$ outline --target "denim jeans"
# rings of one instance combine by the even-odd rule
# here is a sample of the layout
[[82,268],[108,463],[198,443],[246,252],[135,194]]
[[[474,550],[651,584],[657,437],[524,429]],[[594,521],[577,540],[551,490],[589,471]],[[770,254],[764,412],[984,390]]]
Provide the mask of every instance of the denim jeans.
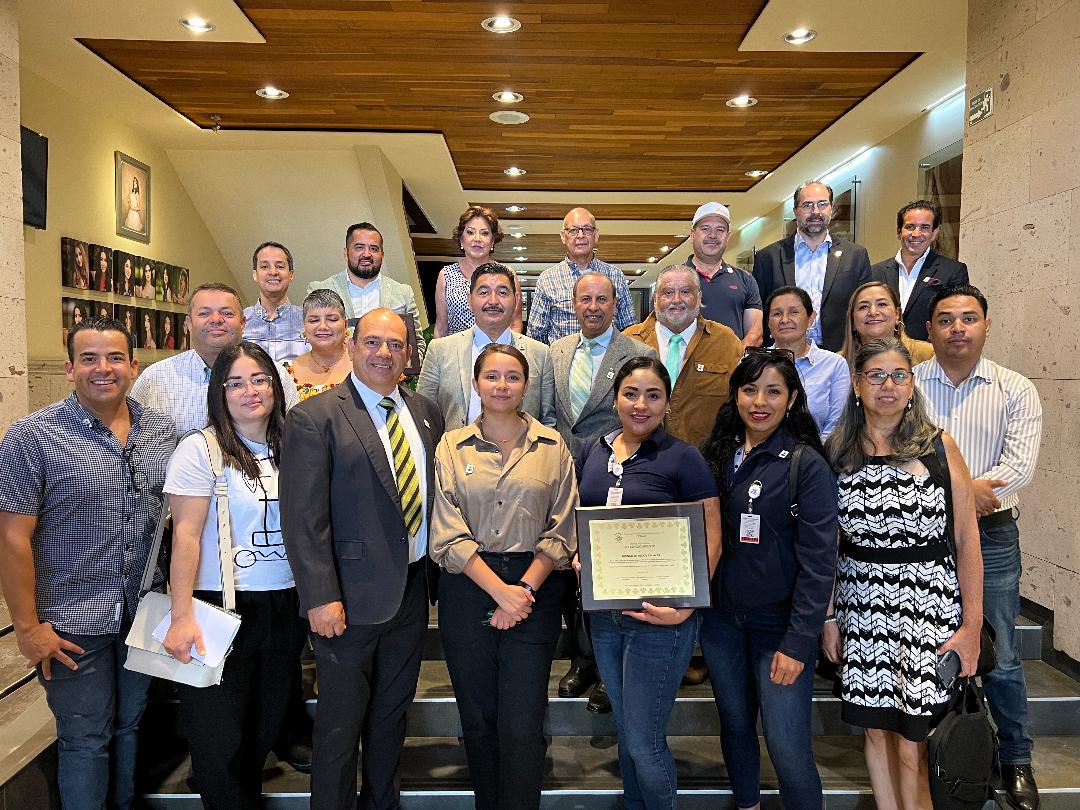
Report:
[[39,670],[38,678],[45,690],[48,704],[56,719],[58,746],[58,776],[63,810],[99,810],[106,805],[112,810],[127,810],[133,806],[138,726],[146,704],[150,677],[122,668],[128,652],[125,640],[129,626],[125,623],[118,634],[80,635],[57,632],[59,636],[85,649],[84,655],[69,654],[79,667],[74,671],[53,659],[50,680],[46,681]]
[[1021,573],[1021,560],[1018,529],[1014,520],[988,529],[980,529],[981,546],[984,566],[984,614],[993,626],[996,634],[994,647],[997,658],[997,667],[982,680],[991,712],[998,729],[1001,762],[1005,764],[1027,764],[1031,762],[1032,741],[1028,734],[1027,692],[1024,672],[1019,654],[1016,622],[1019,612],[1019,584]]
[[599,671],[612,705],[618,731],[620,768],[624,789],[625,810],[665,810],[677,807],[677,783],[675,761],[667,743],[667,728],[681,680],[694,650],[701,618],[699,610],[678,626],[652,625],[614,611],[591,613],[591,639]]
[[760,752],[757,733],[757,719],[760,710],[764,735],[770,758],[778,775],[781,800],[786,810],[821,810],[823,803],[821,782],[813,756],[811,719],[814,666],[808,663],[793,684],[781,687],[770,681],[771,662],[788,627],[789,615],[787,609],[758,608],[742,610],[715,608],[702,611],[701,648],[709,671],[721,725],[721,746],[737,807],[750,808],[760,800]]

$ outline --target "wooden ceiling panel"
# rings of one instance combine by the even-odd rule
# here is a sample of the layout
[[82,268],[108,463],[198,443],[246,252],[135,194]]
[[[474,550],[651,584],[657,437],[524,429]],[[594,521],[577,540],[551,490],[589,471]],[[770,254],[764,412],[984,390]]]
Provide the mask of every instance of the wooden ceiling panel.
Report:
[[[617,264],[624,263],[638,264],[645,262],[652,256],[662,258],[664,254],[659,248],[665,245],[673,249],[682,241],[669,234],[636,234],[630,235],[602,233],[597,248],[597,255],[605,261]],[[528,234],[522,239],[506,238],[496,246],[493,260],[512,265],[518,257],[526,257],[530,263],[542,262],[554,265],[566,257],[566,251],[558,234]],[[413,250],[419,260],[429,257],[459,257],[461,253],[457,242],[452,239],[418,237],[414,236],[412,240]],[[523,247],[523,251],[514,250]]]
[[[619,220],[669,220],[689,223],[697,206],[692,205],[632,204],[592,204],[587,207],[597,220],[602,230],[604,221]],[[500,221],[515,220],[562,220],[575,205],[566,203],[545,203],[529,202],[524,212],[506,212],[506,207],[512,203],[506,202],[470,202],[469,205],[477,205],[489,208],[496,213]]]
[[[488,2],[448,0],[236,0],[266,39],[266,44],[82,40],[94,53],[200,126],[211,127],[217,114],[223,129],[442,132],[465,188],[597,191],[746,191],[755,181],[744,174],[749,169],[773,170],[913,60],[912,53],[837,54],[799,51],[739,52],[738,47],[766,0],[732,0],[720,14],[702,15],[700,0],[527,3],[513,11],[524,27],[513,35],[491,35],[478,26],[493,10]],[[505,127],[488,121],[488,114],[502,107],[490,95],[508,87],[526,95],[516,107],[532,117],[523,127]],[[253,91],[269,83],[290,92],[282,102],[258,99]],[[724,101],[745,92],[759,99],[757,106],[742,111],[726,107]],[[508,178],[502,170],[512,164],[526,168],[528,175]]]

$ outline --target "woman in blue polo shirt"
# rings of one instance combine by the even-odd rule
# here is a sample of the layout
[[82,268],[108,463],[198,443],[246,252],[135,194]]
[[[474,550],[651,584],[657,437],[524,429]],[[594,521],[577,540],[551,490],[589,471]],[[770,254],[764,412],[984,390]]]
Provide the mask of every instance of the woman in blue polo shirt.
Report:
[[[831,594],[837,554],[836,480],[823,455],[823,450],[791,352],[780,348],[748,352],[730,376],[728,399],[719,410],[713,431],[701,448],[712,470],[723,500],[723,554],[713,582],[713,608],[702,611],[701,644],[721,721],[721,746],[738,808],[758,807],[760,787],[760,756],[756,726],[759,709],[766,743],[778,775],[781,799],[786,810],[822,810],[822,789],[811,747],[812,688],[818,639]],[[789,476],[797,474],[794,494]]]
[[[620,770],[624,786],[624,806],[629,810],[657,810],[677,807],[677,785],[674,758],[667,744],[666,731],[680,682],[695,647],[700,616],[694,610],[655,606],[643,601],[641,610],[592,612],[591,639],[600,675],[610,698],[618,730]],[[675,503],[699,501],[704,504],[710,571],[716,566],[720,549],[720,509],[716,486],[706,462],[696,448],[668,435],[663,425],[672,386],[666,369],[657,359],[642,357],[627,361],[614,377],[615,406],[622,428],[584,447],[577,464],[581,506],[603,506],[609,504],[609,494],[617,489],[619,505]]]

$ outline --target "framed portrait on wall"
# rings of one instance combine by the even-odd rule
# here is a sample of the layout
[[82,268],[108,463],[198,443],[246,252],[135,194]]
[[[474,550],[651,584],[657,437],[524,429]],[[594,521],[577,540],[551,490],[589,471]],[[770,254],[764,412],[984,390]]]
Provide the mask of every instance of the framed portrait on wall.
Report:
[[157,312],[152,309],[139,307],[137,310],[138,344],[140,348],[154,350],[158,349],[157,335],[158,332],[156,318]]
[[111,292],[113,288],[113,250],[106,246],[92,243],[89,247],[90,253],[90,264],[89,289],[98,292]]
[[116,310],[116,319],[121,322],[128,331],[133,337],[133,344],[135,348],[139,348],[140,344],[138,338],[137,317],[137,310],[134,306],[117,305]]
[[177,338],[178,334],[176,326],[177,314],[164,311],[157,311],[157,340],[159,349],[168,350],[175,350],[177,347]]
[[139,265],[139,257],[123,251],[114,251],[114,290],[116,294],[128,297],[136,295],[137,287],[137,269]]
[[151,170],[149,166],[117,150],[114,154],[116,230],[117,235],[129,238],[144,243],[150,243],[151,203]]
[[67,297],[62,297],[62,342],[66,346],[69,331],[75,326],[91,316],[90,303],[86,300]]
[[90,255],[88,243],[69,237],[61,237],[61,262],[62,286],[70,288],[86,290],[90,288]]

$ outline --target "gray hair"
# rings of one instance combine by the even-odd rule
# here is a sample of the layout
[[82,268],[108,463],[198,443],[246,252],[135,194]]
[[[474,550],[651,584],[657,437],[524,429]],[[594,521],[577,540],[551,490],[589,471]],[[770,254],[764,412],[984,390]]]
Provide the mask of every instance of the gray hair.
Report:
[[345,306],[341,298],[335,291],[328,289],[316,289],[309,293],[305,298],[303,302],[303,313],[305,317],[313,309],[334,309],[339,311],[343,319],[346,318]]
[[694,281],[694,285],[700,290],[701,285],[699,275],[695,269],[682,264],[676,265],[673,264],[663,268],[657,278],[656,285],[657,289],[662,283],[664,276],[677,272],[690,274]]

